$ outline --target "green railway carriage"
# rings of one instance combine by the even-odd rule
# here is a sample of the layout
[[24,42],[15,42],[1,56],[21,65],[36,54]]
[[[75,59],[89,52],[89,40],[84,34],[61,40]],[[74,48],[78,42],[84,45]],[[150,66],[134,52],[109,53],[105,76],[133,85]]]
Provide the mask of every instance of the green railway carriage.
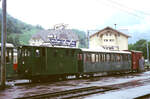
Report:
[[120,51],[102,51],[96,50],[82,49],[83,55],[83,73],[88,74],[96,73],[105,72],[118,72],[129,71],[133,68],[130,67],[132,66],[131,63],[131,54],[130,52]]
[[[9,80],[15,77],[16,75],[13,65],[14,66],[14,53],[13,54],[14,46],[12,44],[6,44],[6,80]],[[1,65],[0,65],[0,78],[1,78]],[[1,53],[1,49],[0,49],[0,53]],[[0,58],[1,58],[1,55],[0,55]],[[1,60],[1,59],[0,59]]]
[[51,47],[47,47],[29,46],[22,46],[18,48],[18,73],[25,75],[25,77],[32,80],[36,79],[49,79],[50,77],[55,78],[61,77],[65,77],[69,75],[78,75],[82,70],[82,63],[78,58],[78,57],[81,52],[81,50],[76,48],[65,48]]

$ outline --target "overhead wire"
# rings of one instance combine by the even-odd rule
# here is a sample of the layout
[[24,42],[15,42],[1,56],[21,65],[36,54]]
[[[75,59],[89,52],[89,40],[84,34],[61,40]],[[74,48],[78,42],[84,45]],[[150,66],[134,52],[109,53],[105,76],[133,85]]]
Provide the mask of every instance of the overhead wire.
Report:
[[[110,7],[118,9],[124,12],[125,12],[130,15],[135,16],[141,19],[144,19],[144,16],[140,15],[136,12],[138,12],[138,10],[128,7],[115,1],[111,0],[104,0],[108,2],[105,2],[101,1],[102,3]],[[139,11],[140,12],[146,15],[149,15],[150,17],[150,14],[145,12]]]
[[131,10],[134,12],[142,13],[142,14],[150,16],[150,13],[145,12],[140,10],[134,9],[136,8],[132,8],[130,7],[125,5],[115,1],[116,0],[106,0],[121,7],[126,9]]

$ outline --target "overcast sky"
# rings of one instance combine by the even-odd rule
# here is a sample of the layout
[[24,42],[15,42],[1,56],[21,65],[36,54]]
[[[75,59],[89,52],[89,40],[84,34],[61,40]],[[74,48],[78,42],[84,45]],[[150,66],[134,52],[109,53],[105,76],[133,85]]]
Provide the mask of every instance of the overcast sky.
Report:
[[[143,22],[147,22],[149,20],[150,6],[150,1],[148,0],[7,0],[7,10],[9,14],[18,19],[22,21],[33,25],[37,25],[38,24],[47,29],[53,27],[53,25],[61,23],[69,24],[67,25],[71,28],[84,29],[84,30],[91,29],[95,29],[99,27],[105,23],[111,16],[119,11],[122,11],[129,14],[139,17],[141,20],[140,16],[141,17],[136,11],[140,11],[144,12],[145,16],[142,16],[143,20],[140,24],[146,24]],[[136,25],[132,27],[134,27],[138,25],[137,23]]]

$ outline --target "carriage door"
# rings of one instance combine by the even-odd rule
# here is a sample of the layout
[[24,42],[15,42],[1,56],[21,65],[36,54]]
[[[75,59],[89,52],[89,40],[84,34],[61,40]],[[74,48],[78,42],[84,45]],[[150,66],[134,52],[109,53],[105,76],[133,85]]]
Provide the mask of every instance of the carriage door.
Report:
[[35,69],[34,70],[36,73],[37,74],[45,71],[45,48],[36,48],[35,51],[35,56],[34,60],[35,58],[34,62],[35,66],[34,67]]
[[82,53],[78,53],[78,58],[77,56],[78,60],[77,58],[78,62],[78,71],[81,72],[83,71],[83,54]]

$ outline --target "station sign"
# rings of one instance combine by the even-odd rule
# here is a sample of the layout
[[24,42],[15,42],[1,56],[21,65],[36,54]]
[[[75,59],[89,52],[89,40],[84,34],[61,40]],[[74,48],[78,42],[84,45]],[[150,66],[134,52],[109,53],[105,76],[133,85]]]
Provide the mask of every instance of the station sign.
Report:
[[54,46],[65,46],[72,47],[76,47],[76,41],[70,40],[64,40],[56,38],[49,38],[49,40],[53,47]]

